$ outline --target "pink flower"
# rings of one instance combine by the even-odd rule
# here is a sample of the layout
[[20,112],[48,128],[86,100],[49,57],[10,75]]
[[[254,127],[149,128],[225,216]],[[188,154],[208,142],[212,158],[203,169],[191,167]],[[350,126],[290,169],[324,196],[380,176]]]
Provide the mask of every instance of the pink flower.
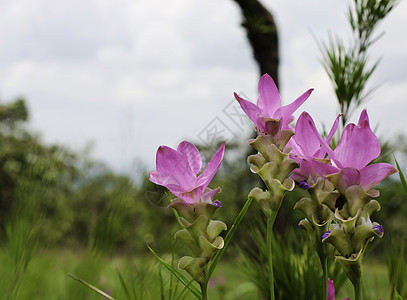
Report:
[[[187,203],[191,203],[206,202],[211,203],[213,198],[220,189],[218,188],[213,190],[207,189],[210,182],[218,170],[224,155],[225,149],[225,143],[222,144],[210,161],[203,172],[199,176],[197,175],[202,166],[202,159],[200,154],[196,147],[191,143],[184,141],[179,144],[177,150],[164,146],[160,146],[157,151],[156,158],[156,170],[149,172],[149,180],[156,184],[164,186],[170,190],[175,195]],[[215,205],[220,206],[220,203],[215,202]]]
[[272,124],[277,120],[280,122],[279,127],[280,130],[291,129],[289,125],[294,119],[293,114],[305,101],[310,95],[313,89],[310,89],[304,93],[292,103],[281,107],[281,98],[277,88],[272,78],[268,74],[264,74],[260,79],[258,87],[259,93],[258,100],[256,105],[242,98],[235,93],[235,97],[246,114],[256,125],[259,134],[272,134]]
[[398,171],[392,165],[385,163],[380,163],[372,164],[367,166],[370,162],[379,156],[381,149],[379,141],[373,132],[370,127],[368,115],[366,109],[361,112],[359,121],[357,125],[351,123],[346,126],[339,143],[333,152],[329,154],[333,164],[341,170],[339,176],[340,189],[344,190],[351,185],[360,185],[366,191],[370,190],[378,183],[390,175]]
[[288,143],[292,150],[290,157],[298,162],[300,166],[300,168],[294,170],[293,173],[292,178],[298,182],[305,181],[312,185],[316,182],[317,178],[330,174],[339,172],[338,168],[331,165],[329,160],[325,159],[326,153],[333,154],[332,150],[329,146],[329,144],[338,127],[340,114],[335,120],[326,140],[324,140],[317,130],[314,122],[311,116],[307,112],[303,112],[298,119],[295,129],[295,134]]
[[[327,287],[327,300],[335,300],[335,290],[333,280],[332,280],[328,278]],[[341,299],[344,300],[348,300],[351,298],[344,298],[346,299]]]
[[[333,280],[332,280],[328,278],[327,287],[327,300],[335,300],[335,293],[334,284]],[[351,298],[348,298],[350,297],[342,299],[343,300],[348,300]],[[382,300],[382,298],[379,299]]]

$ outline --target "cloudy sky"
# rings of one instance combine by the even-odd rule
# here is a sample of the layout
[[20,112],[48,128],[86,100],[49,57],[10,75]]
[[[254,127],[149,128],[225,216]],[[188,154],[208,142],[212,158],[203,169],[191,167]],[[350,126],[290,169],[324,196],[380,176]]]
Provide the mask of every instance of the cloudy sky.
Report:
[[[243,29],[239,9],[232,0],[97,0],[1,0],[0,5],[0,99],[3,103],[21,96],[26,98],[31,114],[31,124],[47,143],[59,143],[74,149],[81,149],[90,142],[94,143],[93,156],[106,162],[116,170],[131,173],[136,160],[140,161],[148,168],[154,168],[155,151],[161,143],[175,148],[182,139],[200,142],[209,141],[208,129],[216,128],[229,139],[244,135],[248,129],[237,122],[232,92],[241,92],[254,101],[257,96],[258,71]],[[312,114],[317,124],[331,124],[338,111],[330,84],[319,62],[320,56],[314,37],[325,40],[332,31],[347,40],[351,35],[344,16],[348,1],[307,0],[303,1],[274,0],[262,2],[274,13],[280,34],[281,76],[280,90],[284,103],[289,103],[310,87],[316,88],[304,109]],[[371,59],[382,57],[382,61],[372,80],[372,85],[381,85],[367,104],[372,123],[379,126],[379,135],[394,135],[400,132],[407,133],[407,38],[404,32],[407,24],[407,1],[402,1],[377,30],[386,34],[372,48]]]

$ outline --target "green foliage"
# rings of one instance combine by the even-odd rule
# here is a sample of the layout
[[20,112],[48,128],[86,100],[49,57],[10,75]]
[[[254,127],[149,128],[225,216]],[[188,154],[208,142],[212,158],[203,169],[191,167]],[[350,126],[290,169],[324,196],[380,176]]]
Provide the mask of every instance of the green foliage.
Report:
[[[144,240],[162,245],[166,244],[170,236],[152,241],[152,237],[159,236],[161,226],[172,226],[171,212],[165,208],[161,208],[161,217],[156,217],[160,209],[153,203],[147,200],[146,193],[148,178],[144,176],[143,181],[137,184],[127,176],[116,174],[103,164],[92,160],[86,152],[75,152],[56,145],[45,145],[38,136],[27,129],[25,121],[30,117],[23,98],[12,102],[0,106],[0,236],[5,234],[7,224],[22,218],[32,226],[38,228],[37,238],[42,245],[55,246],[84,247],[98,251],[109,252],[118,250],[124,253],[147,251]],[[6,239],[0,239],[0,243],[6,243]]]
[[37,228],[32,226],[26,219],[20,219],[6,225],[6,235],[8,243],[8,247],[7,251],[8,261],[10,264],[12,272],[3,277],[8,279],[8,286],[5,290],[4,295],[5,299],[15,299],[17,296],[19,288],[20,288],[22,279],[25,274],[30,263],[37,251],[39,246],[38,243]]
[[389,299],[399,299],[396,295],[398,290],[400,294],[398,297],[402,299],[407,297],[407,276],[406,272],[407,266],[407,253],[403,243],[399,244],[395,243],[391,243],[392,247],[388,249],[387,254],[387,267],[390,284],[390,294]]
[[379,59],[369,67],[367,49],[379,38],[373,38],[373,33],[380,22],[386,17],[396,4],[398,0],[354,0],[353,5],[349,5],[348,12],[348,18],[353,34],[353,39],[350,46],[346,48],[339,38],[331,38],[328,45],[323,42],[319,45],[322,56],[322,64],[333,86],[339,105],[339,109],[342,114],[342,122],[343,126],[346,124],[352,112],[366,101],[374,89],[367,89],[367,83],[379,62]]
[[[288,229],[284,236],[276,235],[272,240],[273,263],[276,299],[284,300],[285,299],[319,299],[319,294],[314,291],[322,291],[322,272],[320,262],[316,254],[308,244],[301,232],[296,232]],[[241,243],[238,247],[240,248],[240,255],[244,265],[243,273],[246,278],[252,281],[258,287],[262,299],[269,299],[269,273],[267,260],[266,229],[265,221],[261,219],[261,212],[257,209],[258,217],[250,224],[245,224],[246,241]],[[339,291],[346,277],[342,273],[338,264],[333,264],[331,259],[329,271],[330,278],[334,279],[336,288]]]

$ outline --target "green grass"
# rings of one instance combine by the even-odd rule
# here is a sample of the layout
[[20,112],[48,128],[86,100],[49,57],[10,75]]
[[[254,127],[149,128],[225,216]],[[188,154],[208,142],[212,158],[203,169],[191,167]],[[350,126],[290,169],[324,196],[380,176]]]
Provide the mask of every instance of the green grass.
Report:
[[[366,299],[379,300],[380,298],[384,299],[388,299],[390,293],[389,288],[390,287],[386,265],[385,266],[385,261],[381,262],[377,261],[377,259],[368,259],[368,258],[364,260],[362,267],[362,292],[365,298]],[[340,291],[336,295],[336,299],[342,299],[348,297],[353,298],[353,287],[349,280],[347,280],[343,286]]]
[[[161,299],[160,278],[160,269],[163,280],[163,289],[165,293],[165,299],[178,299],[184,295],[186,299],[196,299],[187,291],[183,291],[184,287],[173,278],[167,270],[163,269],[152,255],[134,258],[122,257],[116,257],[110,258],[105,256],[91,255],[80,251],[57,250],[38,253],[32,260],[25,273],[20,276],[20,284],[15,299],[104,299],[100,295],[68,276],[67,273],[71,273],[118,299]],[[245,281],[244,276],[236,270],[236,266],[232,263],[225,263],[221,262],[214,274],[210,284],[209,293],[210,299],[257,299],[257,289],[250,283]],[[0,289],[5,290],[10,284],[14,272],[7,252],[3,250],[0,253]],[[129,293],[127,296],[120,280],[119,271]],[[164,256],[167,261],[171,262],[171,256]]]
[[[67,275],[67,273],[71,273],[118,299],[195,299],[188,291],[183,291],[184,287],[174,279],[168,271],[161,267],[152,255],[133,258],[123,257],[111,257],[96,255],[90,255],[82,251],[55,250],[53,251],[39,252],[32,260],[25,273],[21,274],[19,287],[15,299],[105,299],[98,294]],[[227,300],[237,299],[246,300],[260,299],[254,283],[248,282],[237,262],[224,260],[219,265],[212,278],[209,289],[209,299],[218,299]],[[366,299],[389,299],[389,282],[385,262],[369,259],[365,259],[363,266],[363,285]],[[14,271],[7,252],[3,249],[0,253],[0,289],[5,290],[9,287]],[[352,285],[347,281],[337,294],[337,299],[353,296]],[[160,269],[163,280],[164,298],[161,297]],[[119,271],[127,288],[127,296],[119,277]],[[162,256],[166,261],[171,262],[171,255]]]

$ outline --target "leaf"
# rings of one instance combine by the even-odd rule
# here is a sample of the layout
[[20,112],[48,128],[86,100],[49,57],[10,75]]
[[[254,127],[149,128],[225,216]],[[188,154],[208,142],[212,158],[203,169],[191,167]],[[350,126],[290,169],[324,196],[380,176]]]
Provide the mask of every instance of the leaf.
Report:
[[403,300],[403,299],[397,291],[398,290],[394,290],[395,294],[395,300]]
[[404,188],[407,194],[407,183],[403,173],[397,160],[395,156],[394,157],[394,158],[397,168],[398,169],[401,183]]
[[83,284],[89,288],[93,290],[107,299],[112,300],[117,300],[106,293],[90,284],[80,278],[79,278],[74,275],[70,273],[67,274],[67,275]]
[[131,299],[130,293],[128,289],[127,285],[124,280],[124,279],[119,271],[118,270],[118,274],[120,282],[125,293],[128,299]]
[[224,240],[224,247],[216,253],[216,254],[209,268],[208,275],[207,279],[208,278],[210,278],[216,267],[220,259],[234,234],[234,233],[241,222],[250,205],[252,201],[252,199],[250,196],[236,218],[230,229],[227,234]]
[[154,256],[175,276],[194,294],[197,298],[201,300],[202,299],[200,291],[193,285],[191,284],[192,282],[187,280],[183,274],[182,274],[176,269],[171,265],[162,259],[156,254],[152,248],[147,245],[147,246]]

